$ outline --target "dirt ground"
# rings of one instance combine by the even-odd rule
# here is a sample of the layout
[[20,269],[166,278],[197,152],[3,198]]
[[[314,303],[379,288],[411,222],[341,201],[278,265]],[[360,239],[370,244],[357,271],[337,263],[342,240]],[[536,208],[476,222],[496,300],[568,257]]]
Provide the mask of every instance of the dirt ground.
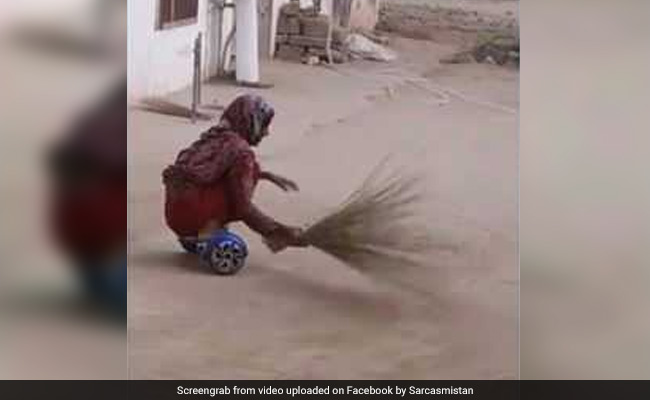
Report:
[[[288,223],[304,224],[336,205],[358,185],[372,167],[388,153],[424,174],[430,198],[423,213],[440,245],[432,249],[430,261],[416,267],[382,268],[362,274],[313,249],[292,250],[273,256],[257,237],[241,225],[233,227],[249,242],[251,253],[247,267],[237,276],[222,278],[201,269],[193,257],[182,253],[162,218],[163,194],[160,173],[210,122],[193,125],[185,120],[131,110],[129,125],[130,176],[129,345],[129,378],[142,379],[489,379],[516,378],[518,369],[517,154],[518,71],[485,65],[440,66],[436,60],[454,50],[455,45],[395,38],[390,45],[401,55],[398,62],[385,64],[360,62],[330,68],[275,62],[263,64],[264,79],[276,86],[259,92],[273,103],[277,111],[272,134],[257,152],[263,167],[289,176],[298,182],[302,191],[288,196],[262,183],[254,200],[269,213]],[[245,89],[223,84],[204,86],[204,99],[225,104]],[[188,90],[171,95],[172,100],[188,103]]]
[[514,0],[399,0],[383,2],[380,12],[380,20],[376,28],[380,31],[397,33],[403,36],[418,39],[432,40],[441,43],[452,43],[464,46],[472,46],[478,37],[486,35],[497,35],[509,37],[519,36],[519,2]]

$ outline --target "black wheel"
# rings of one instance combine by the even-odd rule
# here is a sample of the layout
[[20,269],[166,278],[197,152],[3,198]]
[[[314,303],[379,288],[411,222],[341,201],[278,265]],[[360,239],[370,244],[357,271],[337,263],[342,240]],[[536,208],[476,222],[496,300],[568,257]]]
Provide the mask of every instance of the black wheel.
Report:
[[214,241],[209,244],[207,249],[201,255],[202,260],[210,267],[213,272],[219,275],[232,275],[236,273],[244,267],[247,255],[247,250],[244,243],[235,240],[220,238],[220,240]]

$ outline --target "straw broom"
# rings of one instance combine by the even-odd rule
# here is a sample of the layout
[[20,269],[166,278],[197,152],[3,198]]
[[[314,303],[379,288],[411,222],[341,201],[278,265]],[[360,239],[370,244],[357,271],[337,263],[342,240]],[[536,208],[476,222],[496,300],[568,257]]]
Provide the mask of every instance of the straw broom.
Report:
[[399,263],[412,263],[429,248],[432,242],[428,231],[418,219],[417,206],[424,198],[421,182],[418,177],[397,173],[384,177],[382,173],[387,160],[374,169],[358,190],[352,193],[346,201],[331,213],[312,224],[305,230],[303,238],[306,243],[336,258],[353,267],[362,268],[370,267],[378,262],[393,261]]
[[[141,101],[140,104],[135,105],[134,108],[165,115],[180,117],[191,119],[192,117],[192,109],[183,105],[179,104],[160,98],[146,98]],[[204,112],[196,111],[196,118],[206,121],[211,120],[213,116]]]

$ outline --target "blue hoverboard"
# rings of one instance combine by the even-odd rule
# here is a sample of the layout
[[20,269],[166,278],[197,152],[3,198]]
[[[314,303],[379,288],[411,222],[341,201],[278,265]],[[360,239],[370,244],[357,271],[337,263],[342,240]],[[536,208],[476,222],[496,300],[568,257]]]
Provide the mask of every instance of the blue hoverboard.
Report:
[[181,245],[187,252],[198,255],[199,259],[202,264],[207,266],[215,273],[219,275],[231,275],[235,274],[245,266],[245,262],[248,255],[248,249],[246,243],[241,237],[226,229],[223,229],[216,232],[208,239],[180,238],[179,241]]
[[101,261],[109,264],[103,267],[99,265],[87,265],[79,271],[79,277],[86,292],[91,298],[107,306],[118,315],[126,316],[127,308],[127,264],[126,257],[121,257],[116,260],[107,260]]

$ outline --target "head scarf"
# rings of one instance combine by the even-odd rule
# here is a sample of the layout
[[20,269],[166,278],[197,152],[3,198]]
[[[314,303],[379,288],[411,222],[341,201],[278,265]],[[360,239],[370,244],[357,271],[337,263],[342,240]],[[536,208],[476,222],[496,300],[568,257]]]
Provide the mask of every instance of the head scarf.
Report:
[[228,106],[222,115],[219,127],[225,130],[231,130],[237,133],[241,136],[250,144],[257,144],[267,134],[267,130],[275,114],[273,107],[259,95],[246,94],[238,97]]
[[267,133],[268,127],[274,115],[274,109],[258,95],[243,95],[236,98],[225,110],[218,125],[211,128],[189,147],[180,152],[174,164],[163,171],[163,179],[166,184],[179,185],[184,186],[187,182],[202,185],[211,185],[221,179],[235,161],[245,153],[251,153],[250,145],[256,145]]

